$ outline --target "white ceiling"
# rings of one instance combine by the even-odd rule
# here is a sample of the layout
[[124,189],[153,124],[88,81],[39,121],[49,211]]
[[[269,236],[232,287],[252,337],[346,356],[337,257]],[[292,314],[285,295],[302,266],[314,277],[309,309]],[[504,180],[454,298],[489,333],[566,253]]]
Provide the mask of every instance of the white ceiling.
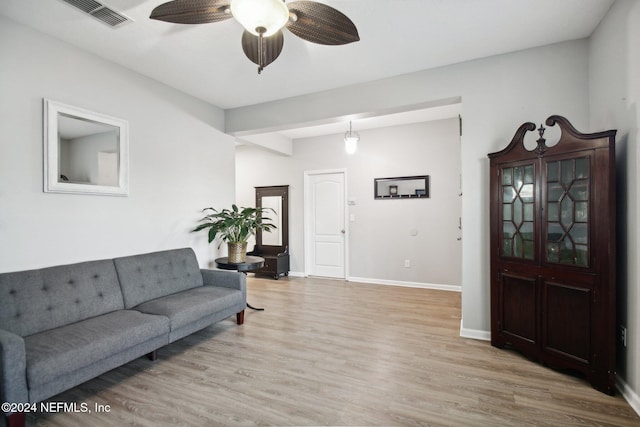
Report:
[[165,0],[106,0],[101,2],[133,19],[132,23],[113,29],[59,0],[0,0],[0,14],[138,72],[224,109],[234,108],[351,85],[450,64],[589,36],[615,0],[321,0],[349,16],[358,28],[361,41],[343,46],[324,46],[306,42],[285,30],[284,49],[279,58],[258,75],[256,66],[245,57],[240,42],[243,27],[233,19],[212,24],[184,25],[153,21],[148,18],[151,10]]

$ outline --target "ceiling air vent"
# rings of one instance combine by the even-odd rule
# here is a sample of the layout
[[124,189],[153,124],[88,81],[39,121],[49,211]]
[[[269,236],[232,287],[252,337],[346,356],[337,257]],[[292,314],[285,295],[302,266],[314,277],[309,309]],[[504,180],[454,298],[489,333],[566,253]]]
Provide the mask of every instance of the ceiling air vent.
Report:
[[111,27],[115,28],[123,25],[133,21],[124,15],[95,0],[61,0],[64,2],[79,9]]

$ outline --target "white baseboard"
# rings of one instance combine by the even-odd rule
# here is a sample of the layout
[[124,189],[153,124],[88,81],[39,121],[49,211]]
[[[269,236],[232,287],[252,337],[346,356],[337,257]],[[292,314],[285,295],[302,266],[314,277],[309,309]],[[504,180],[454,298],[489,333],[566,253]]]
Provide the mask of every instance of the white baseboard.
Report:
[[289,274],[289,276],[298,277],[306,277],[306,274],[303,272],[298,272],[290,271]]
[[461,318],[460,325],[460,331],[459,333],[460,337],[486,341],[490,341],[491,337],[490,331],[480,330],[471,329],[463,327],[463,321]]
[[416,282],[396,281],[390,280],[369,278],[355,277],[348,277],[347,280],[353,282],[380,285],[408,287],[429,289],[450,291],[457,292],[461,292],[461,286],[440,284],[436,284]]
[[619,391],[623,397],[637,414],[640,415],[640,397],[620,376],[616,376],[616,386]]

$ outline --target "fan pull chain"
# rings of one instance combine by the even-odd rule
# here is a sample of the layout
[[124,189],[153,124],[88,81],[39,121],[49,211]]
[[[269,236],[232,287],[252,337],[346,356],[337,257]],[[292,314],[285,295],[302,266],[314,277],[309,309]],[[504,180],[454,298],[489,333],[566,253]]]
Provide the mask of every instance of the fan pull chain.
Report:
[[261,73],[265,66],[266,60],[265,56],[266,54],[264,46],[263,36],[267,29],[263,27],[257,27],[256,30],[259,36],[258,45],[258,59],[259,57],[258,63],[259,67],[258,70],[258,74],[262,74]]

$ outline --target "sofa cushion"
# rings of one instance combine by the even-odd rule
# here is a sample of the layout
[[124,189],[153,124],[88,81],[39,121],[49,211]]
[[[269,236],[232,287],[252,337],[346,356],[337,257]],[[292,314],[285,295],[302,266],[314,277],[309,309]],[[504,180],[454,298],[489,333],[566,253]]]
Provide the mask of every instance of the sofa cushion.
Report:
[[183,327],[191,323],[238,304],[244,304],[244,297],[241,291],[232,289],[212,286],[204,286],[185,291],[140,304],[140,305],[134,308],[144,313],[155,314],[166,316],[170,319],[172,331]]
[[124,300],[125,308],[132,308],[144,302],[203,285],[202,277],[195,254],[191,248],[184,248],[113,259],[117,271]]
[[57,327],[124,308],[122,295],[114,265],[112,260],[100,260],[27,271],[0,274],[0,324],[3,329],[21,336],[26,336]]
[[26,337],[25,342],[27,357],[27,379],[30,389],[46,383],[89,365],[97,363],[106,358],[158,336],[166,335],[168,344],[169,323],[167,318],[162,316],[153,316],[130,310],[121,310]]

